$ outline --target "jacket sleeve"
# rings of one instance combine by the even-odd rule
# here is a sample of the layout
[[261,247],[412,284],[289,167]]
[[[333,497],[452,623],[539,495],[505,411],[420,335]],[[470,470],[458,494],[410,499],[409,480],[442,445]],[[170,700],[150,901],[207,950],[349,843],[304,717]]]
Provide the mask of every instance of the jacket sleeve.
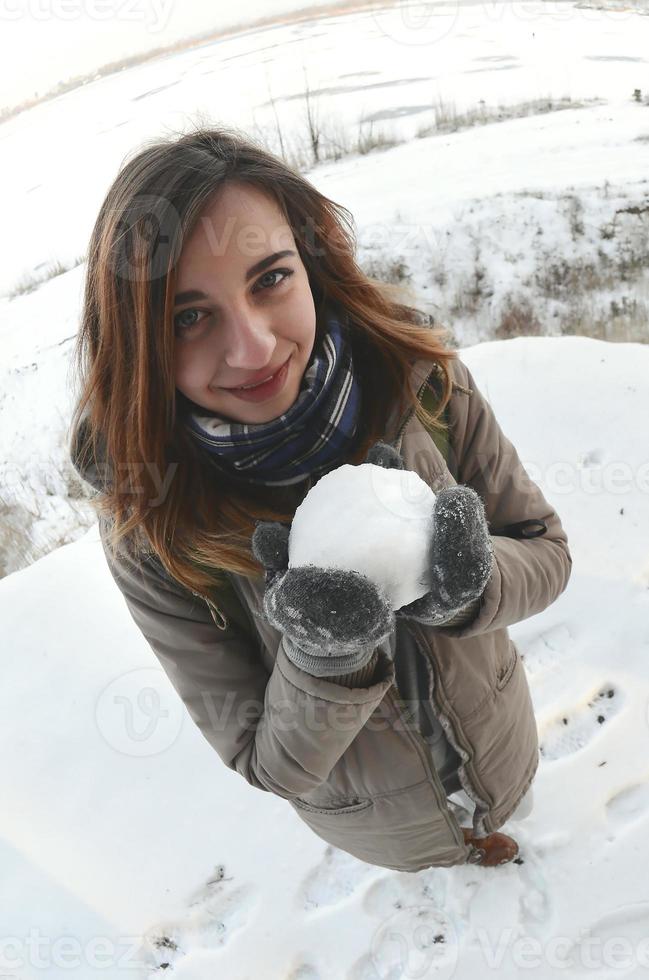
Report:
[[227,766],[241,775],[253,786],[288,799],[308,793],[327,779],[330,772],[372,714],[394,680],[394,665],[387,651],[379,646],[372,658],[373,677],[364,669],[369,686],[347,686],[344,677],[341,683],[313,677],[295,666],[287,657],[281,640],[271,675],[264,667],[256,635],[230,620],[225,630],[218,629],[205,603],[167,575],[162,566],[147,559],[134,560],[120,551],[115,557],[105,545],[100,518],[100,533],[109,570],[124,598],[131,617],[147,641],[199,730]]
[[458,483],[471,486],[483,499],[490,530],[529,519],[542,520],[548,528],[544,534],[534,538],[522,539],[491,534],[494,551],[494,564],[491,576],[469,623],[465,625],[430,627],[436,631],[458,638],[469,637],[512,625],[544,610],[565,590],[571,574],[572,560],[565,531],[555,510],[545,498],[539,487],[530,479],[513,445],[502,430],[489,403],[478,388],[468,368],[458,359],[454,364],[460,384],[472,390],[471,394],[454,394],[451,400],[450,431]]

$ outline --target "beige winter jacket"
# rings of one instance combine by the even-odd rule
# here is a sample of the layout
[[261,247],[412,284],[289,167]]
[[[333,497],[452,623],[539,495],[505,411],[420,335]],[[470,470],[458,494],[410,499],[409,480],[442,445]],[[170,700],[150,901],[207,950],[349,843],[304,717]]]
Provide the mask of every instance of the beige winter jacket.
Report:
[[[571,555],[559,517],[526,472],[465,364],[459,359],[452,364],[454,386],[450,406],[451,451],[448,464],[412,411],[401,417],[394,410],[383,438],[391,443],[404,426],[398,446],[407,469],[416,471],[435,491],[458,482],[473,487],[483,498],[491,530],[531,519],[544,521],[548,529],[541,536],[525,539],[493,535],[495,565],[476,616],[467,626],[432,628],[401,619],[395,633],[379,647],[374,675],[361,687],[313,677],[295,666],[285,654],[282,635],[267,623],[262,614],[263,577],[229,576],[246,614],[235,618],[218,608],[218,596],[197,596],[168,577],[155,555],[134,565],[125,556],[114,562],[105,547],[108,565],[132,616],[202,733],[224,762],[256,788],[282,797],[320,838],[366,862],[391,869],[414,872],[432,866],[450,866],[480,859],[472,845],[466,845],[426,743],[402,700],[394,678],[400,643],[414,643],[427,664],[433,709],[461,762],[458,775],[465,792],[477,803],[472,823],[477,837],[497,829],[511,816],[534,778],[539,761],[537,728],[523,664],[506,628],[545,609],[565,590],[571,571]],[[418,391],[434,366],[429,360],[413,364],[413,384]],[[100,533],[104,541],[107,522],[100,518]]]

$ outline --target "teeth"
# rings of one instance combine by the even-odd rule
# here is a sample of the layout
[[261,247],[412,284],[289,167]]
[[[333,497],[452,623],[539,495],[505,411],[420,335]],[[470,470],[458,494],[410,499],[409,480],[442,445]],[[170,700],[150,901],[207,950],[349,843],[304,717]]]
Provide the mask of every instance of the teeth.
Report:
[[244,386],[240,386],[237,390],[246,390],[252,388],[257,387],[267,382],[272,379],[275,375],[272,375],[265,379],[261,382],[251,385]]
[[272,375],[267,378],[263,380],[264,381],[252,385],[242,386],[238,389],[236,390],[246,390],[252,388],[257,387],[265,383],[271,379],[275,375]]

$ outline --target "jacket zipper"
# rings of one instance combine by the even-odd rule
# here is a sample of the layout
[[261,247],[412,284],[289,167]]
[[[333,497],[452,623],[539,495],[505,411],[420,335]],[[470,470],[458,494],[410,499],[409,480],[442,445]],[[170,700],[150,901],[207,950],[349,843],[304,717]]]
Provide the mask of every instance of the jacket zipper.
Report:
[[[446,803],[446,794],[438,774],[431,762],[425,741],[420,733],[412,731],[407,720],[403,728],[411,740],[430,778],[438,803],[438,807],[454,837],[458,846],[469,846],[470,853],[469,864],[479,856],[476,848],[472,845],[466,845],[459,823],[451,813]],[[204,600],[210,610],[213,619],[219,629],[224,630],[227,626],[227,618],[209,597],[197,592],[193,592],[194,595]],[[404,720],[391,688],[386,693],[398,718]],[[396,690],[396,685],[392,685]]]
[[[472,847],[472,845],[465,845],[464,838],[459,823],[449,809],[446,803],[446,795],[438,774],[431,762],[425,741],[420,733],[411,729],[409,721],[406,717],[403,728],[418,753],[423,764],[430,777],[430,781],[433,787],[437,800],[439,809],[442,814],[458,845]],[[395,684],[387,690],[386,695],[399,718],[404,721],[401,710],[394,696],[392,688],[397,689]]]
[[487,825],[490,807],[479,794],[475,786],[468,778],[464,766],[468,759],[468,755],[466,751],[457,741],[449,720],[451,709],[442,694],[436,681],[436,666],[433,658],[429,651],[428,643],[419,624],[412,620],[407,626],[414,634],[420,649],[431,665],[432,683],[430,692],[436,715],[443,729],[447,739],[460,758],[461,763],[458,769],[458,777],[465,792],[474,802],[476,809],[473,819],[476,836],[483,836],[490,832],[491,827]]
[[[473,845],[466,845],[459,823],[451,813],[446,803],[446,794],[438,774],[431,762],[429,756],[428,748],[422,735],[418,732],[413,732],[407,720],[403,728],[418,753],[423,764],[429,775],[438,803],[438,807],[454,837],[458,846],[463,845],[469,847],[470,852],[469,863],[480,859],[481,855]],[[197,592],[192,593],[205,601],[218,628],[224,630],[227,626],[227,618],[209,597]],[[386,693],[396,714],[403,720],[402,714],[390,687]],[[466,786],[460,774],[461,781],[470,797],[484,806],[471,787]],[[438,710],[438,716],[445,732],[448,732],[448,722]],[[449,740],[460,756],[462,756],[453,740]],[[476,833],[482,833],[481,822]]]
[[[392,445],[400,452],[400,447],[402,439],[403,433],[409,422],[416,411],[416,407],[411,407],[402,420],[399,426],[396,434],[392,441]],[[418,390],[417,397],[417,401],[421,402],[429,379],[435,371],[434,368],[425,379]]]
[[225,630],[228,624],[228,620],[224,613],[219,608],[210,598],[198,592],[192,590],[192,594],[204,600],[208,607],[211,615],[217,627],[221,630]]

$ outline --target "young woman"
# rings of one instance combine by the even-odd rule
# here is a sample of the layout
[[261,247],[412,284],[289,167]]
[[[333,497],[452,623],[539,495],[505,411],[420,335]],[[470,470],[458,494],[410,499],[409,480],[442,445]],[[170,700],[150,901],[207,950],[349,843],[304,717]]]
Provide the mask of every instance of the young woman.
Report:
[[[148,144],[123,164],[100,209],[90,242],[83,316],[75,357],[81,388],[71,428],[71,456],[76,468],[99,492],[95,500],[107,563],[132,615],[201,732],[225,764],[258,789],[283,797],[320,838],[371,864],[404,871],[472,862],[490,866],[512,860],[519,846],[496,828],[529,812],[531,787],[539,762],[537,730],[524,668],[506,627],[544,610],[567,586],[572,562],[560,518],[528,475],[465,364],[446,343],[447,333],[405,300],[406,293],[366,276],[357,265],[351,215],[280,160],[233,130],[202,129]],[[296,508],[319,477],[343,464],[369,461],[412,469],[437,492],[432,591],[403,609],[386,613],[370,580],[339,583],[340,608],[326,609],[318,578],[288,579],[285,538]],[[421,403],[434,393],[433,412]]]

